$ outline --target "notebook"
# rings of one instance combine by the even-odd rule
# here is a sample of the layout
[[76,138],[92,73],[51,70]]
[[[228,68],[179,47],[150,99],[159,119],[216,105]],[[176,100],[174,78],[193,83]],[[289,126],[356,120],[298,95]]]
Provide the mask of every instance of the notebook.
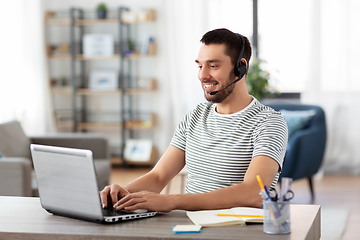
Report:
[[91,150],[77,149],[32,144],[30,146],[40,199],[42,207],[50,213],[58,215],[102,223],[115,222],[154,216],[157,212],[143,210],[131,212],[127,211],[117,211],[114,209],[103,209],[101,205],[101,201],[97,184],[97,180]]
[[214,210],[194,211],[189,211],[186,213],[189,218],[195,225],[199,225],[205,227],[223,226],[234,225],[244,225],[247,223],[262,223],[264,218],[264,213],[263,209],[256,208],[240,207],[236,207],[229,209]]

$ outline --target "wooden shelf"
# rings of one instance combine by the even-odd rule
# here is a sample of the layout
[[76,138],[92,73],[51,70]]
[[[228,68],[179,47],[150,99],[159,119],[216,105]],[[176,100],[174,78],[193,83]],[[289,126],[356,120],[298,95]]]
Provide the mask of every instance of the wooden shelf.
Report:
[[114,90],[101,90],[85,89],[78,89],[77,92],[78,95],[107,95],[120,94],[121,92],[121,90],[120,89]]
[[119,20],[117,19],[79,19],[75,20],[74,24],[78,26],[84,26],[101,25],[115,25],[119,24]]
[[60,19],[52,18],[48,18],[45,20],[45,24],[48,26],[70,26],[71,24],[71,19]]
[[58,55],[49,55],[48,57],[49,59],[60,60],[69,60],[71,59],[71,55],[69,54],[60,54]]
[[122,126],[121,123],[78,123],[77,126],[79,130],[118,130],[116,129],[120,130]]
[[[122,93],[121,89],[107,90],[102,90],[90,89],[80,88],[78,89],[77,90],[77,94],[80,95],[92,96],[93,95],[111,95],[120,94]],[[148,93],[154,91],[156,87],[156,80],[154,79],[149,79],[148,87],[146,88],[141,88],[127,89],[125,90],[125,94],[139,94]],[[72,89],[69,85],[65,87],[52,87],[51,90],[53,94],[61,94],[65,95],[68,94],[72,94]]]
[[[118,25],[119,23],[119,19],[117,18],[103,19],[99,19],[93,18],[95,19],[75,19],[74,21],[74,25],[79,26],[86,26],[107,25]],[[58,18],[54,17],[56,12],[48,11],[45,14],[45,25],[52,26],[70,26],[72,23],[71,19],[67,17],[65,18]],[[137,24],[151,22],[155,21],[155,11],[151,9],[150,9],[141,17],[137,18],[133,21],[127,21],[126,19],[122,19],[123,23],[126,24]]]
[[150,115],[149,113],[149,118],[147,121],[143,121],[139,119],[134,119],[126,121],[125,122],[125,127],[128,129],[138,130],[141,129],[149,129],[154,127],[155,125],[155,114],[151,113]]
[[55,94],[64,94],[62,95],[72,94],[72,88],[70,87],[52,87],[51,90],[52,93]]
[[134,59],[145,58],[152,57],[156,54],[143,54],[137,53],[133,53],[128,55],[127,55],[123,57],[124,59],[129,60]]
[[120,54],[115,54],[107,56],[85,56],[81,54],[77,54],[76,56],[76,60],[84,61],[91,60],[107,60],[118,59],[120,58]]
[[[77,54],[76,56],[76,60],[82,61],[93,60],[108,60],[119,59],[120,55],[118,54],[116,54],[108,56],[85,56],[81,54]],[[66,54],[52,55],[49,55],[49,59],[69,60],[71,60],[72,57],[70,53]]]
[[73,128],[73,123],[71,122],[63,122],[59,123],[60,122],[56,123],[56,128],[60,130],[72,130]]
[[127,94],[137,94],[148,93],[154,91],[156,88],[156,80],[152,78],[150,79],[149,79],[148,83],[148,87],[146,88],[140,88],[126,89],[125,92]]
[[[85,56],[81,54],[77,54],[76,56],[76,60],[82,61],[101,60],[116,60],[120,59],[120,54],[115,54],[107,56]],[[127,55],[123,57],[124,59],[129,60],[135,59],[146,58],[154,56],[154,55],[145,54],[133,53],[134,54]],[[50,59],[67,60],[71,60],[71,55],[69,52],[68,54],[64,53],[66,54],[50,55],[47,57]]]
[[[77,126],[79,130],[119,130],[123,127],[121,123],[78,123]],[[143,129],[149,129],[154,127],[155,123],[155,114],[151,113],[150,115],[149,113],[149,120],[147,121],[135,120],[137,119],[125,121],[125,127],[128,129],[136,130]]]

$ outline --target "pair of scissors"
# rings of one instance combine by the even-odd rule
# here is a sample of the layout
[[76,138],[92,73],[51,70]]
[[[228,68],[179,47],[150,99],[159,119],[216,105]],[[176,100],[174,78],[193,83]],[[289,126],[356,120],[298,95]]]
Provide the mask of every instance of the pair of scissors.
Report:
[[[285,193],[282,197],[282,201],[289,201],[294,198],[294,192],[290,189],[285,192]],[[272,201],[276,201],[280,200],[279,197],[278,192],[277,194],[276,188],[275,190],[274,188],[269,190],[269,195],[272,200]]]

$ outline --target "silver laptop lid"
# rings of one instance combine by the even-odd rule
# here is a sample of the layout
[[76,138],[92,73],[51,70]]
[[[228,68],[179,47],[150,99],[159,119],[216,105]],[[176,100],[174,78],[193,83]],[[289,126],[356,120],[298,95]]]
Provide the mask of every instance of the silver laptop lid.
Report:
[[97,183],[95,170],[92,158],[92,152],[89,150],[73,149],[58,147],[31,144],[31,150],[41,203],[43,208],[56,214],[80,217],[87,219],[102,221],[103,219],[101,204]]

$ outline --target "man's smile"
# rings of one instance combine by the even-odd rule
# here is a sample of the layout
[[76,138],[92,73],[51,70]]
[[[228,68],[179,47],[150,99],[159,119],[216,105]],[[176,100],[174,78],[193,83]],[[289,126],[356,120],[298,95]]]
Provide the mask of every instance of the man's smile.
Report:
[[215,86],[219,83],[204,83],[203,86],[204,90],[207,91],[212,91],[217,87]]

